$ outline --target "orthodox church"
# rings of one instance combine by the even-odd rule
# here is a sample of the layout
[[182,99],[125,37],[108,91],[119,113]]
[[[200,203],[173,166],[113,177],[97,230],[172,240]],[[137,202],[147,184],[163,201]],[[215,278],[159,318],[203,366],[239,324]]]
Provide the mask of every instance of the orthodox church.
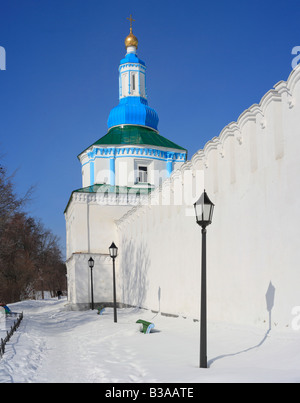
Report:
[[116,221],[121,219],[132,207],[140,204],[154,189],[158,187],[177,169],[187,160],[187,150],[161,135],[158,130],[159,117],[156,111],[148,105],[146,81],[146,63],[137,56],[138,40],[132,31],[132,18],[130,15],[130,32],[125,40],[126,54],[119,64],[119,104],[111,110],[108,119],[108,130],[106,134],[83,151],[78,156],[82,171],[82,188],[73,191],[65,211],[67,243],[68,296],[70,305],[75,309],[84,309],[90,307],[91,297],[90,270],[87,262],[92,255],[95,262],[94,277],[94,294],[96,303],[112,302],[112,279],[111,260],[108,254],[108,249],[113,239],[117,243]]
[[[274,326],[285,329],[292,326],[292,314],[299,305],[299,285],[300,281],[299,260],[300,219],[299,208],[300,135],[300,66],[294,67],[286,81],[280,81],[255,104],[242,112],[236,122],[232,122],[187,161],[187,150],[158,133],[158,113],[147,104],[146,65],[137,55],[138,41],[132,32],[132,17],[130,31],[125,40],[126,54],[119,65],[119,104],[109,113],[107,133],[79,154],[82,172],[82,188],[73,191],[65,211],[67,242],[68,299],[71,309],[88,309],[91,305],[93,288],[95,305],[102,304],[109,306],[113,300],[113,263],[108,251],[112,241],[118,246],[118,255],[116,259],[117,301],[121,306],[138,306],[154,312],[196,319],[200,316],[200,301],[201,231],[190,211],[204,188],[215,206],[213,221],[208,230],[207,255],[207,283],[208,317],[210,321],[245,323],[260,326],[269,332]],[[94,260],[92,289],[91,272],[88,262],[91,256]]]

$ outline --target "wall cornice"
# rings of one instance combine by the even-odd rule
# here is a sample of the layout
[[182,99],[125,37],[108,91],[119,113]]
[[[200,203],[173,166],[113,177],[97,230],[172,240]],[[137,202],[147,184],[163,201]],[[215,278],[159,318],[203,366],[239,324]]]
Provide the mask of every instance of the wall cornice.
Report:
[[141,204],[144,200],[148,200],[148,195],[141,195],[133,193],[115,194],[117,193],[88,193],[74,192],[71,199],[70,203],[69,208],[76,203],[79,204],[96,204],[104,206],[108,205],[111,206],[135,206]]

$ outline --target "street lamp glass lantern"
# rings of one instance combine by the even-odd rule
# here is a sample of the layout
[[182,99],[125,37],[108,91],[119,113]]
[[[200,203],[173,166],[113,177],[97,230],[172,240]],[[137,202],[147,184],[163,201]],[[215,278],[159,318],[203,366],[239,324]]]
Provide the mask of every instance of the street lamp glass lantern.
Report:
[[109,248],[110,257],[112,258],[116,258],[117,257],[118,249],[114,243],[114,241]]
[[214,205],[209,198],[205,190],[204,191],[200,197],[197,202],[194,203],[195,212],[196,216],[196,220],[197,224],[204,228],[210,224],[211,224],[213,215]]
[[90,259],[88,261],[89,267],[92,269],[94,266],[94,260],[91,256]]

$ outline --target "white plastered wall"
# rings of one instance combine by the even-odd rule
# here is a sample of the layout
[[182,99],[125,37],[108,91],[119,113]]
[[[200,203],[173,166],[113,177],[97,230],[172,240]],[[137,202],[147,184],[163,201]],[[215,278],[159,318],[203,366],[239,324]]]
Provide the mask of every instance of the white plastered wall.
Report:
[[[290,76],[287,82],[280,82],[264,96],[259,105],[254,105],[243,113],[236,122],[229,124],[221,133],[196,154],[164,183],[161,190],[154,191],[158,198],[167,186],[174,192],[174,180],[187,168],[193,171],[203,170],[205,188],[215,205],[214,219],[207,232],[208,304],[209,319],[276,327],[287,327],[291,325],[293,307],[300,305],[299,285],[300,281],[299,249],[300,229],[299,199],[300,145],[300,71],[298,67]],[[153,205],[133,209],[118,222],[120,249],[119,265],[122,278],[122,302],[164,312],[199,318],[200,293],[201,231],[195,222],[195,218],[186,216],[186,207]]]

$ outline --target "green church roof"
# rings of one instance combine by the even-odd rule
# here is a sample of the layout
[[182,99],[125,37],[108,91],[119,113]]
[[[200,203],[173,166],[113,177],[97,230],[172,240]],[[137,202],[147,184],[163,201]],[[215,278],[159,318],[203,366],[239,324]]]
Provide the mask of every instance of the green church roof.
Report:
[[137,187],[119,186],[107,184],[95,184],[90,186],[78,189],[73,191],[73,192],[80,193],[104,193],[125,194],[129,193],[138,194],[147,194],[151,192],[152,189],[153,191],[153,186],[149,184],[149,186],[145,187]]
[[107,146],[108,145],[145,145],[162,147],[187,151],[187,150],[162,136],[155,131],[149,128],[141,126],[129,125],[124,125],[111,128],[106,135],[101,138],[89,147],[99,145]]

